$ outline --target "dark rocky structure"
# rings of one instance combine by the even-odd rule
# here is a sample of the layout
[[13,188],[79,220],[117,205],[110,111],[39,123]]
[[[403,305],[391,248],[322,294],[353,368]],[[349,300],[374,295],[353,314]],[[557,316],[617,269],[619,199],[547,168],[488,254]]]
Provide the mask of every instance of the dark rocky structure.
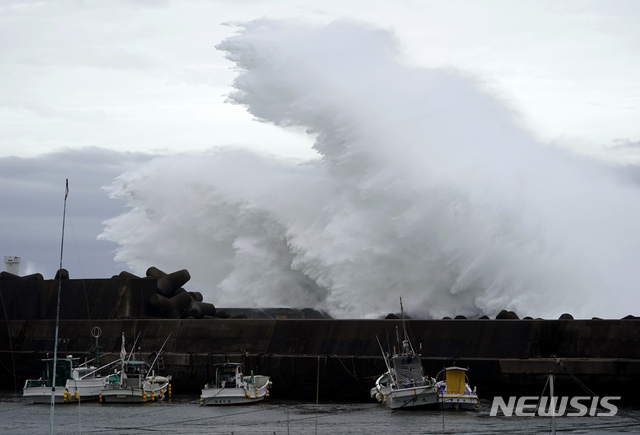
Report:
[[[247,370],[270,375],[273,381],[272,397],[315,400],[317,375],[320,369],[319,399],[337,401],[367,401],[376,376],[385,370],[376,336],[387,349],[395,344],[396,329],[403,326],[397,314],[378,320],[332,320],[314,310],[216,308],[202,300],[202,295],[184,290],[189,272],[183,271],[167,274],[152,267],[144,279],[123,273],[111,279],[77,280],[64,278],[60,281],[32,277],[0,276],[0,390],[21,390],[24,380],[40,372],[40,359],[52,353],[54,346],[56,297],[59,282],[62,288],[59,334],[59,351],[76,356],[89,355],[96,343],[90,332],[96,326],[100,328],[99,346],[105,362],[118,358],[122,332],[130,345],[138,337],[136,346],[143,356],[152,360],[167,339],[159,361],[162,373],[173,374],[174,394],[198,394],[211,365],[226,359],[246,363]],[[638,400],[632,391],[640,378],[640,319],[631,316],[618,320],[582,320],[567,316],[556,320],[519,319],[515,313],[505,311],[500,319],[406,320],[407,328],[415,344],[422,346],[423,362],[428,375],[434,376],[446,365],[454,363],[469,368],[471,383],[477,386],[482,399],[495,395],[540,395],[550,372],[556,373],[556,394],[585,394],[566,370],[599,395],[616,395],[627,401]]]

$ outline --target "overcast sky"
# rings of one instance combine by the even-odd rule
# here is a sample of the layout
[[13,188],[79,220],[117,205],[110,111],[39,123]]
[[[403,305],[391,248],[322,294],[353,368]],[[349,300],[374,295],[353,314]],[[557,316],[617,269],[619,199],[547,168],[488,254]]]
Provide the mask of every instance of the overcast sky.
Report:
[[387,31],[395,38],[402,63],[416,67],[454,69],[479,80],[483,87],[519,115],[519,123],[540,141],[609,162],[635,163],[640,155],[640,26],[640,2],[629,0],[571,1],[454,0],[442,1],[287,1],[283,0],[105,1],[4,1],[0,3],[0,181],[0,254],[22,256],[21,275],[40,272],[50,279],[58,266],[65,177],[70,181],[65,262],[74,278],[108,277],[128,266],[114,261],[116,243],[97,239],[106,220],[125,212],[125,200],[110,199],[104,188],[125,171],[148,162],[155,156],[201,152],[219,147],[249,148],[287,157],[306,158],[316,155],[311,149],[313,138],[300,131],[257,121],[240,105],[226,102],[238,70],[216,46],[239,30],[232,24],[261,18],[292,19],[300,23],[319,24],[341,19],[353,20]]
[[336,1],[312,2],[304,0],[230,1],[126,1],[5,1],[0,4],[0,156],[33,156],[63,148],[95,146],[122,151],[165,152],[206,149],[221,144],[258,147],[277,153],[304,153],[301,136],[253,121],[243,108],[224,103],[235,74],[231,64],[213,47],[238,29],[224,24],[261,18],[292,18],[312,23],[352,18],[395,33],[406,62],[427,67],[449,66],[480,77],[523,115],[523,121],[540,137],[586,153],[599,152],[602,148],[640,141],[640,92],[638,82],[640,74],[640,29],[637,25],[640,3],[632,0],[574,1],[520,1],[500,0],[468,1]]

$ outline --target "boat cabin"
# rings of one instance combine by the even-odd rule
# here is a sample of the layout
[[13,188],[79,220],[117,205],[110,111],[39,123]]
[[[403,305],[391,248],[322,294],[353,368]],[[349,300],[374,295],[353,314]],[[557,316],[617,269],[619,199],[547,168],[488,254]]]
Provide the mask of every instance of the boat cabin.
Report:
[[118,385],[125,388],[142,388],[143,381],[147,373],[147,363],[143,361],[124,361],[122,368],[123,369],[112,374],[107,378],[107,387],[111,388]]
[[73,370],[72,378],[75,380],[90,378],[94,378],[98,377],[96,367],[90,366],[81,366]]
[[425,384],[420,355],[409,355],[400,355],[392,357],[391,359],[393,371],[398,388],[410,388],[424,386]]
[[441,380],[442,370],[438,375],[439,382],[438,382],[440,394],[453,395],[470,395],[475,394],[475,387],[472,392],[467,375],[468,369],[455,366],[444,368],[444,380]]
[[[70,355],[65,358],[57,358],[56,364],[55,387],[65,387],[67,379],[72,379],[73,377],[72,373],[78,365],[79,358],[72,358]],[[52,387],[53,371],[54,359],[52,358],[42,359],[43,366],[43,370],[41,378],[36,380],[27,380],[24,388],[39,387]]]
[[460,395],[465,394],[466,378],[466,369],[458,367],[449,367],[445,369],[446,379],[446,394],[458,394]]
[[243,365],[240,363],[225,363],[223,364],[219,364],[215,366],[215,378],[212,387],[215,388],[234,388],[239,387],[243,380]]

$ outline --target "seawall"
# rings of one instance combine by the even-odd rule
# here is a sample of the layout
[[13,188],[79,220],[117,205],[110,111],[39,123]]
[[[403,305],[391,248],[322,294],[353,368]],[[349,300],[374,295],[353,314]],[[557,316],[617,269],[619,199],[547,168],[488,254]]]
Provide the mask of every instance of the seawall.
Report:
[[[70,280],[63,284],[61,317],[58,336],[60,352],[79,356],[90,353],[97,340],[90,335],[94,327],[100,328],[99,346],[105,363],[119,356],[123,332],[129,351],[135,340],[137,350],[151,361],[162,347],[161,373],[173,375],[174,392],[198,395],[212,364],[228,360],[246,363],[246,371],[270,375],[273,381],[272,398],[314,400],[318,387],[321,400],[367,401],[375,378],[385,370],[378,339],[386,351],[395,343],[396,328],[403,328],[399,320],[352,320],[289,318],[294,316],[303,317],[298,310],[279,310],[280,318],[266,319],[236,318],[165,319],[154,316],[148,299],[156,292],[153,279],[114,279],[110,280]],[[599,395],[618,395],[628,402],[637,401],[633,390],[640,377],[640,320],[632,318],[620,320],[466,320],[407,320],[406,325],[415,345],[422,346],[423,363],[427,374],[434,377],[446,365],[453,363],[469,368],[471,384],[477,386],[480,396],[540,394],[550,372],[557,373],[556,392],[560,394],[585,394],[573,378],[557,362],[558,358],[580,382]],[[25,284],[28,280],[0,281],[3,310],[0,316],[0,390],[21,390],[25,379],[40,376],[40,359],[54,351],[55,310],[50,303],[57,293],[57,281],[34,280],[34,284]]]
[[[398,320],[270,320],[248,319],[211,320],[123,319],[119,320],[61,320],[59,328],[59,347],[62,353],[85,355],[96,343],[90,332],[96,325],[103,332],[98,341],[105,362],[118,358],[123,332],[130,347],[138,336],[136,347],[150,361],[166,340],[161,361],[164,373],[173,375],[174,391],[198,395],[210,365],[228,359],[246,364],[248,370],[273,376],[273,395],[284,398],[311,399],[315,396],[317,376],[319,366],[322,397],[326,400],[365,400],[376,376],[385,370],[376,336],[387,347],[387,338],[394,340],[396,327],[402,328]],[[550,371],[558,374],[557,391],[580,393],[575,383],[555,360],[560,359],[581,382],[600,395],[615,394],[631,400],[634,387],[640,377],[640,347],[634,344],[640,336],[640,321],[634,320],[409,320],[406,324],[415,343],[422,343],[423,362],[428,375],[435,376],[444,365],[452,362],[469,368],[471,381],[485,397],[497,394],[540,394]],[[21,388],[25,379],[40,373],[40,359],[52,352],[55,320],[10,320],[0,330],[0,389]]]

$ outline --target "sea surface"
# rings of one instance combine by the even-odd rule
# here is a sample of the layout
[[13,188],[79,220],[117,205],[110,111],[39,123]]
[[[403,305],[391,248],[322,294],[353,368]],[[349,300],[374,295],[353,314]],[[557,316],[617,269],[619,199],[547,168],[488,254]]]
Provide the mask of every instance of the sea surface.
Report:
[[[551,417],[520,417],[490,416],[491,401],[482,401],[478,411],[444,411],[434,410],[392,411],[376,403],[312,403],[270,400],[249,406],[215,407],[200,407],[198,397],[178,395],[169,400],[138,405],[120,405],[91,402],[76,404],[57,404],[54,409],[54,434],[142,434],[159,433],[182,434],[419,434],[489,434],[500,433],[523,434],[551,433]],[[13,392],[0,392],[0,434],[47,434],[50,429],[50,405],[35,405],[25,402],[20,395]],[[590,434],[640,433],[640,408],[619,407],[617,415],[612,417],[555,417],[557,433]]]

